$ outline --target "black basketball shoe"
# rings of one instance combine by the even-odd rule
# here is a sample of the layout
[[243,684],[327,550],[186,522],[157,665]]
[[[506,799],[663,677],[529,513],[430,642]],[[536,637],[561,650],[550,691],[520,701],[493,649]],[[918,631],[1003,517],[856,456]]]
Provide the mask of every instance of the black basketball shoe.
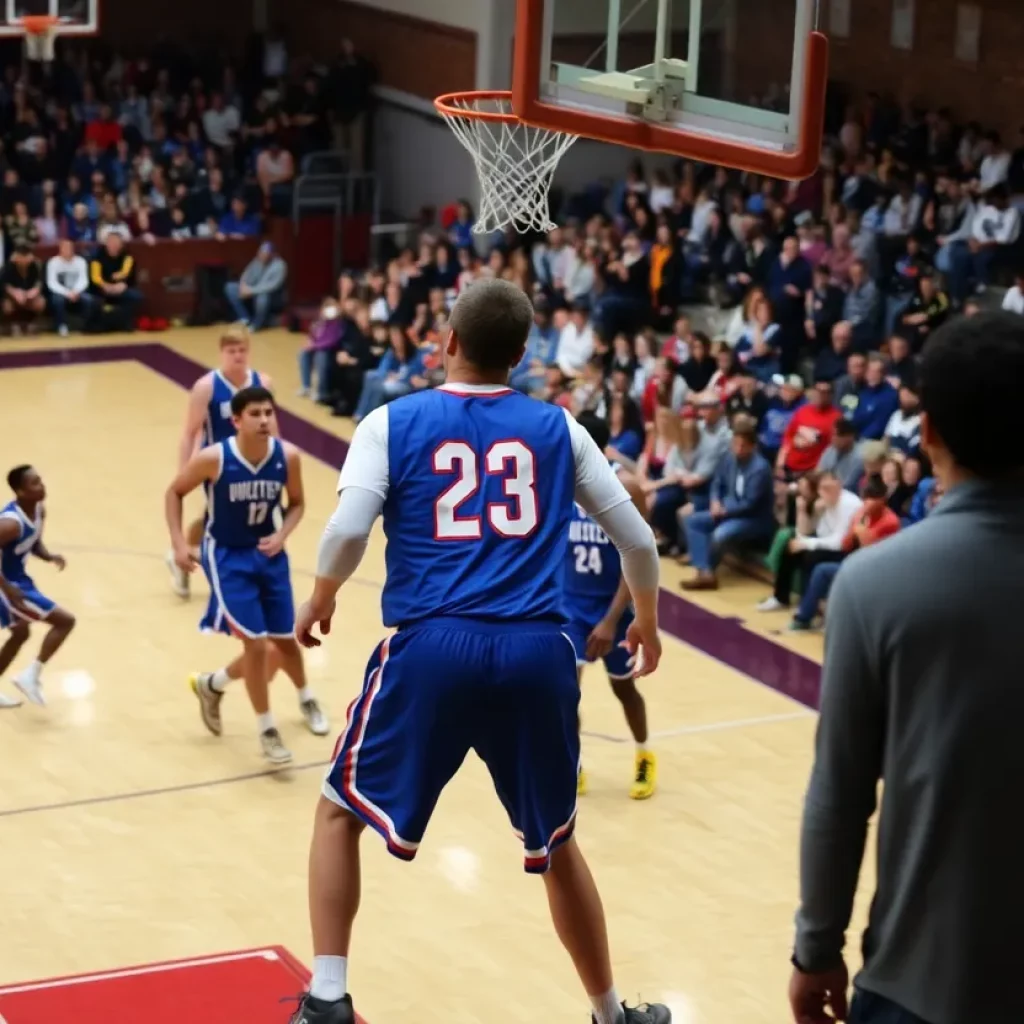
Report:
[[341,1000],[331,1003],[316,999],[307,993],[302,998],[298,1009],[290,1019],[289,1024],[355,1024],[356,1018],[350,995],[345,995]]
[[[623,1003],[624,1018],[625,1024],[671,1024],[671,1012],[666,1005],[659,1004],[646,1004],[633,1008],[629,1008]],[[592,1016],[592,1024],[596,1024],[596,1018]]]

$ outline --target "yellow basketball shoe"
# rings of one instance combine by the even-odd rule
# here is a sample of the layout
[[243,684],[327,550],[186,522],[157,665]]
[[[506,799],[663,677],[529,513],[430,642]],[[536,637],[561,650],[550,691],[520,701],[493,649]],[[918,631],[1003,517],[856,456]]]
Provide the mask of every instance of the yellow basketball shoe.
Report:
[[578,771],[577,782],[577,796],[584,796],[587,792],[587,778],[586,773],[581,767]]
[[633,800],[642,800],[650,798],[655,791],[657,778],[657,761],[653,752],[645,749],[638,749],[635,758],[635,772],[629,795]]

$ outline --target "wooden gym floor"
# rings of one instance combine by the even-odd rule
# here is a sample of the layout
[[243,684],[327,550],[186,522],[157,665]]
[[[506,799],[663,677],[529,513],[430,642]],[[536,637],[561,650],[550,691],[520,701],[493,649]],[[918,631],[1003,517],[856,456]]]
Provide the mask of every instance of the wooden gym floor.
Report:
[[[49,488],[47,544],[69,558],[63,575],[38,562],[32,568],[39,587],[77,614],[79,627],[43,676],[50,706],[0,712],[0,876],[4,879],[0,987],[84,972],[117,972],[137,964],[283,946],[307,964],[306,857],[313,808],[333,741],[305,733],[286,680],[275,683],[274,707],[297,762],[290,771],[270,772],[257,755],[252,715],[240,690],[225,702],[226,735],[218,741],[205,733],[185,681],[189,670],[217,667],[235,653],[231,640],[201,636],[195,627],[208,591],[201,577],[188,604],[172,596],[162,558],[167,547],[161,496],[172,475],[187,386],[217,358],[215,330],[180,330],[154,337],[4,343],[0,356],[0,429],[4,469],[24,460],[38,466]],[[578,833],[604,895],[621,995],[669,1002],[679,1024],[784,1022],[801,804],[812,748],[821,639],[776,635],[785,619],[752,612],[765,587],[733,575],[718,594],[683,600],[676,584],[689,571],[664,563],[663,619],[667,637],[662,670],[645,685],[661,787],[649,803],[628,800],[632,744],[599,667],[588,669],[583,687],[584,755],[592,789],[581,805]],[[550,928],[541,883],[522,872],[520,850],[479,762],[471,759],[443,797],[416,863],[401,864],[370,834],[364,844],[364,894],[349,973],[358,1008],[371,1023],[585,1020],[586,1002]],[[269,330],[254,342],[253,364],[273,376],[282,407],[282,434],[303,447],[308,511],[290,546],[296,589],[301,598],[311,579],[320,532],[334,505],[336,475],[352,425],[295,396],[297,336]],[[356,578],[342,592],[332,640],[309,656],[310,675],[338,729],[382,628],[378,614],[384,542],[377,536]],[[254,1024],[288,1020],[288,1008],[268,1004]],[[18,1018],[0,988],[0,1018],[34,1024],[35,1017]],[[37,630],[15,668],[39,642]],[[236,1024],[231,1011],[208,1019]]]

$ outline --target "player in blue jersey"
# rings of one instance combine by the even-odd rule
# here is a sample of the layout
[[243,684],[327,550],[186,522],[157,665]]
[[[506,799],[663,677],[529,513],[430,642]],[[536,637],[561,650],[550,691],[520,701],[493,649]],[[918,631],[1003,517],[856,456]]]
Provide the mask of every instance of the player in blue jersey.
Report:
[[[235,435],[235,430],[231,407],[231,399],[241,389],[258,385],[272,391],[272,383],[268,375],[258,373],[250,367],[250,334],[244,324],[233,324],[220,337],[219,367],[201,376],[190,391],[185,423],[179,446],[178,471],[182,469],[200,448],[219,443]],[[169,552],[166,561],[171,574],[173,589],[180,598],[190,597],[190,576],[175,563],[173,553]],[[186,536],[193,551],[199,553],[205,527],[205,518],[198,518],[189,524]]]
[[[629,654],[623,645],[633,616],[631,596],[623,576],[618,552],[600,526],[577,505],[569,528],[565,572],[565,591],[569,622],[567,631],[576,650],[581,684],[583,665],[602,659],[614,694],[620,702],[636,745],[634,772],[630,795],[634,800],[646,799],[653,795],[657,779],[657,762],[649,743],[645,700],[637,688]],[[603,452],[609,446],[610,432],[606,422],[592,413],[583,413],[578,421]],[[644,509],[643,495],[630,483],[630,496],[639,511]],[[581,764],[577,789],[579,795],[585,794],[587,787],[586,774]]]
[[313,594],[297,615],[296,634],[307,647],[320,643],[311,630],[329,631],[337,592],[358,566],[374,522],[382,513],[387,543],[383,622],[396,630],[372,652],[362,692],[353,703],[317,808],[310,862],[310,904],[315,958],[310,990],[293,1019],[294,1024],[352,1024],[355,1018],[347,986],[347,958],[360,887],[359,837],[367,824],[383,836],[392,855],[413,859],[441,792],[472,748],[488,766],[499,797],[523,843],[526,870],[543,876],[557,933],[574,962],[598,1024],[664,1024],[671,1019],[667,1007],[625,1008],[615,993],[601,899],[574,836],[579,748],[576,655],[564,632],[563,577],[566,539],[575,499],[590,513],[619,547],[636,611],[626,639],[640,676],[654,670],[661,654],[657,626],[658,559],[652,534],[595,443],[565,410],[522,396],[507,386],[509,371],[521,361],[534,315],[522,290],[501,279],[478,281],[462,292],[453,309],[444,353],[446,385],[399,399],[368,414],[358,427],[341,474],[339,504],[322,539]]
[[[31,703],[45,705],[41,687],[42,670],[68,637],[75,625],[75,617],[39,591],[25,566],[29,553],[63,571],[67,563],[62,556],[49,551],[42,539],[45,511],[46,488],[38,472],[31,465],[20,465],[8,472],[7,481],[16,498],[0,509],[0,628],[9,629],[9,637],[0,650],[0,676],[7,669],[29,636],[30,623],[45,622],[49,628],[36,659],[13,679],[13,683]],[[1,697],[1,707],[17,706],[18,700]]]
[[[175,563],[185,572],[191,572],[197,564],[182,527],[182,506],[185,495],[205,485],[209,503],[201,561],[211,586],[210,601],[199,628],[236,636],[243,642],[242,669],[248,695],[256,715],[263,754],[275,764],[291,761],[269,708],[269,682],[272,675],[269,653],[273,648],[297,689],[301,711],[310,729],[319,736],[329,731],[329,725],[307,683],[301,650],[293,637],[294,608],[285,543],[301,519],[304,507],[299,455],[295,448],[274,437],[276,423],[273,397],[265,387],[240,389],[230,401],[237,435],[203,449],[189,460],[167,490],[165,506]],[[205,674],[192,680],[205,726],[216,736],[222,733],[220,704],[226,679]],[[281,516],[281,503],[286,494],[288,505]]]

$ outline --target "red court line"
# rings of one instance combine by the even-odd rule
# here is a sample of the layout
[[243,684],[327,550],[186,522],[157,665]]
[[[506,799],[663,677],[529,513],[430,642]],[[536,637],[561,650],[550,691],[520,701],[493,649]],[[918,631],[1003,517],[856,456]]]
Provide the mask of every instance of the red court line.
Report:
[[110,1020],[142,1021],[151,1024],[286,1024],[298,1003],[290,1000],[306,988],[310,975],[304,966],[281,946],[187,959],[0,987],[0,1021],[9,1024],[53,1024],[64,1019],[79,1024],[109,1024]]

